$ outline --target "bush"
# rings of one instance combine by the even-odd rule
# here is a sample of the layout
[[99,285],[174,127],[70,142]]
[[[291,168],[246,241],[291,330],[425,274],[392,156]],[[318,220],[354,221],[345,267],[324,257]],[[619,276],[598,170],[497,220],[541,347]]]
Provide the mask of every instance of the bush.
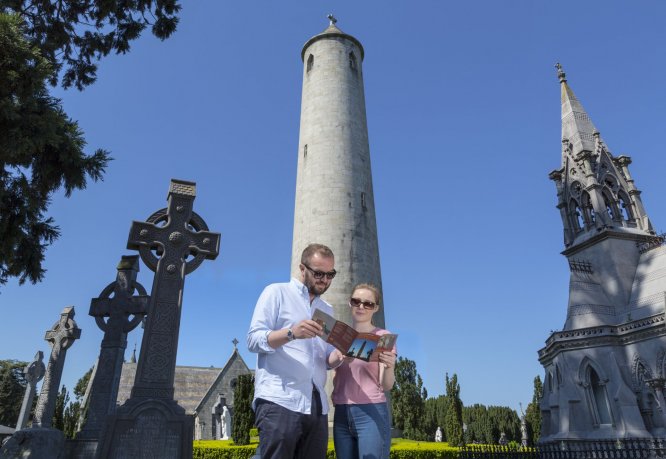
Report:
[[258,437],[259,435],[258,429],[256,428],[251,428],[249,432],[250,437]]

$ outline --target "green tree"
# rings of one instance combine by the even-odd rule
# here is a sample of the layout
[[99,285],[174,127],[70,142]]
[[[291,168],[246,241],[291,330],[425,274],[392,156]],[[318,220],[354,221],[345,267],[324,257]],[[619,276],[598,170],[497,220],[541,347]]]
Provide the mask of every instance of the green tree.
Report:
[[247,445],[250,441],[250,430],[254,425],[255,420],[251,404],[254,397],[254,377],[250,374],[247,374],[238,376],[234,392],[234,416],[232,426],[232,436],[233,442],[237,445]]
[[0,360],[0,424],[13,427],[17,423],[27,383],[23,374],[23,370],[29,363],[15,360]]
[[83,399],[93,370],[91,367],[78,381],[73,390],[75,398],[65,409],[64,414],[64,424],[63,431],[67,438],[74,438],[80,426],[79,424],[84,420],[84,415],[83,413],[87,407],[83,405],[84,401]]
[[[445,422],[447,403],[446,395],[439,395],[438,397],[425,399],[424,408],[424,414],[423,429],[428,435],[428,439],[432,441],[434,439],[437,427],[443,428]],[[446,434],[442,429],[442,441],[447,441]]]
[[98,60],[112,52],[125,53],[130,50],[130,42],[138,38],[149,25],[154,35],[164,41],[175,31],[181,6],[174,0],[0,0],[0,119],[0,245],[0,286],[15,276],[22,285],[26,280],[35,283],[43,279],[45,271],[42,266],[46,248],[59,237],[59,229],[52,218],[45,216],[53,194],[62,187],[68,198],[74,190],[85,189],[88,180],[100,180],[110,159],[108,152],[98,149],[91,156],[84,153],[85,139],[77,123],[69,118],[62,108],[60,100],[49,95],[46,84],[56,85],[60,80],[64,88],[75,86],[80,90],[96,81]]
[[424,402],[427,398],[427,392],[423,385],[422,377],[417,372],[415,361],[399,357],[396,363],[395,370],[395,384],[391,391],[391,405],[392,409],[394,426],[403,431],[403,437],[415,440],[424,440],[428,438],[427,433],[423,430]]
[[499,406],[488,406],[488,415],[492,429],[492,433],[493,443],[497,443],[503,431],[506,435],[506,440],[520,442],[520,421],[517,412],[509,407]]
[[463,421],[467,427],[466,436],[465,440],[468,442],[478,442],[486,444],[494,443],[492,427],[488,414],[488,410],[486,406],[481,404],[475,404],[468,407],[463,407]]
[[113,51],[117,54],[126,53],[130,50],[130,42],[140,37],[145,28],[150,26],[154,35],[162,40],[168,38],[176,29],[178,22],[177,14],[181,8],[177,0],[58,0],[0,0],[1,11],[18,15],[25,24],[23,34],[30,45],[36,47],[50,65],[49,81],[53,85],[57,84],[59,75],[62,75],[62,85],[66,88],[74,85],[80,90],[96,81],[97,66],[96,62]]
[[444,429],[446,433],[446,437],[449,444],[455,446],[461,446],[464,444],[463,431],[462,402],[460,398],[460,387],[457,381],[457,375],[454,373],[450,379],[446,372],[446,393],[447,403],[445,423]]
[[537,444],[540,438],[541,424],[542,419],[541,414],[540,403],[543,396],[543,385],[539,376],[534,377],[534,389],[532,401],[528,405],[526,410],[525,417],[528,434],[528,438],[534,446]]
[[0,284],[6,283],[9,277],[18,277],[21,284],[28,279],[34,283],[42,279],[44,274],[42,264],[46,247],[58,237],[59,232],[52,219],[44,216],[53,192],[63,186],[67,197],[76,189],[85,189],[87,178],[99,180],[109,160],[107,152],[98,149],[91,157],[83,153],[85,142],[77,123],[68,118],[62,109],[60,100],[49,96],[44,82],[52,73],[52,68],[36,47],[30,45],[23,35],[23,26],[18,16],[0,12],[0,114],[0,234]]
[[61,431],[65,432],[65,415],[66,407],[69,403],[70,397],[65,385],[62,385],[61,389],[56,398],[54,414],[52,420],[52,427]]

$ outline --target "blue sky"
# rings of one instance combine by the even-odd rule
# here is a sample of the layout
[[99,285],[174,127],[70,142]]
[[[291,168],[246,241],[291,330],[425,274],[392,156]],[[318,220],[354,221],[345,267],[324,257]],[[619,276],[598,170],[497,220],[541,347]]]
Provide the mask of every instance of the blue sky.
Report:
[[[45,280],[41,284],[19,286],[13,281],[1,289],[0,358],[30,360],[39,348],[49,354],[43,335],[66,305],[74,305],[83,336],[68,352],[63,381],[68,388],[94,363],[103,334],[87,314],[91,301],[115,276],[120,255],[133,253],[125,248],[130,225],[164,206],[171,177],[198,182],[195,210],[222,236],[219,259],[206,262],[186,280],[177,364],[222,367],[233,350],[232,339],[239,338],[241,354],[253,369],[256,358],[245,349],[245,336],[255,302],[265,284],[289,279],[302,72],[300,52],[305,41],[327,27],[326,13],[333,12],[341,29],[359,39],[365,47],[364,76],[387,327],[399,336],[399,355],[415,360],[431,397],[444,393],[444,373],[457,373],[464,404],[524,406],[532,399],[532,379],[543,372],[536,355],[551,332],[565,323],[569,270],[562,251],[562,227],[549,171],[560,167],[560,90],[553,64],[562,62],[570,84],[613,153],[633,156],[631,171],[654,225],[660,232],[666,220],[663,138],[666,104],[665,4],[655,1],[407,1],[186,2],[177,33],[163,43],[146,33],[125,56],[111,56],[100,63],[98,82],[83,92],[55,90],[69,115],[80,122],[90,149],[107,148],[114,158],[103,181],[66,199],[61,191],[54,196],[50,211],[63,236],[47,251]],[[143,264],[138,278],[149,291],[153,275]],[[129,334],[128,356],[141,339],[140,329]]]

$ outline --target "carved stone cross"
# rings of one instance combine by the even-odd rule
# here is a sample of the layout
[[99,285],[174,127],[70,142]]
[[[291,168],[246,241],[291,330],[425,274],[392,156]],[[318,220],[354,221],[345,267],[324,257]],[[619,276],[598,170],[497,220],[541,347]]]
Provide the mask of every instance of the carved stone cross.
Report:
[[219,250],[220,234],[209,232],[206,223],[192,210],[196,192],[196,183],[172,180],[168,196],[168,207],[156,212],[145,222],[133,222],[127,245],[129,249],[138,249],[145,264],[155,272],[135,380],[130,398],[107,418],[98,450],[98,458],[191,458],[194,426],[194,419],[173,398],[177,347],[185,276],[193,271],[206,259],[216,259]]
[[38,350],[33,361],[24,368],[24,374],[27,384],[26,390],[19,415],[18,421],[16,426],[16,430],[20,430],[26,427],[29,417],[35,392],[36,392],[36,384],[44,377],[45,371],[45,366],[43,362],[43,352]]
[[73,318],[75,314],[74,307],[70,306],[64,308],[61,314],[60,320],[53,325],[52,329],[47,331],[45,335],[45,340],[51,344],[52,350],[41,389],[36,408],[33,423],[33,427],[51,428],[55,408],[55,404],[64,365],[67,349],[72,346],[75,340],[80,338],[81,332]]
[[[155,272],[147,321],[143,337],[135,381],[131,397],[173,399],[175,369],[184,282],[185,276],[193,271],[206,259],[215,259],[219,252],[220,234],[209,232],[206,223],[192,210],[196,192],[196,183],[172,180],[168,197],[168,207],[151,215],[146,222],[133,222],[127,245],[128,249],[138,249],[145,264]],[[153,254],[153,250],[157,252],[158,258]]]
[[[139,268],[138,255],[123,256],[117,267],[117,280],[104,288],[98,298],[92,299],[89,314],[94,317],[98,326],[104,333],[97,365],[94,373],[90,392],[86,417],[82,430],[77,434],[77,438],[98,438],[106,415],[115,410],[121,372],[127,341],[127,334],[139,325],[147,312],[149,298],[143,286],[136,281]],[[133,296],[136,289],[138,296]]]

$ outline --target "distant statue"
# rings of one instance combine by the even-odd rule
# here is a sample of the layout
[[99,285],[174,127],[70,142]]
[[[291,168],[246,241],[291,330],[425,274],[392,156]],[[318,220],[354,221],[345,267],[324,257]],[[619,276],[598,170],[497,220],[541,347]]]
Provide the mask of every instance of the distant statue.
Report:
[[521,443],[522,447],[527,447],[528,445],[528,437],[525,412],[524,412],[522,407],[522,403],[520,403],[521,417],[520,419],[521,423],[520,427],[521,433]]
[[507,445],[508,443],[508,439],[506,438],[506,434],[503,432],[501,432],[500,437],[498,443],[501,445]]
[[221,417],[221,426],[222,440],[229,440],[231,437],[231,416],[229,411],[226,405],[223,405],[223,411]]
[[442,442],[442,432],[440,427],[438,425],[435,435],[435,442]]

